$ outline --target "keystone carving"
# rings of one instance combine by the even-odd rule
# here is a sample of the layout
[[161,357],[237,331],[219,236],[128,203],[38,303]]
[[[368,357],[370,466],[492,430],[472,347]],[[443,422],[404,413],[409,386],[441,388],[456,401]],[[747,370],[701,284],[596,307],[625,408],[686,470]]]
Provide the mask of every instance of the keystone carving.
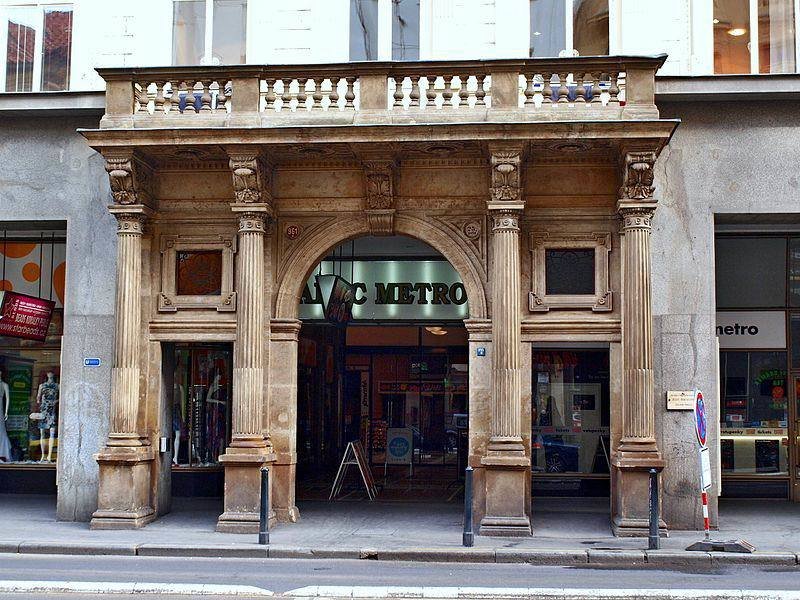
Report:
[[235,197],[237,203],[261,203],[272,204],[271,185],[271,170],[261,156],[257,153],[237,154],[231,153],[229,157],[229,163],[232,174]]
[[625,161],[624,180],[623,185],[620,190],[620,198],[634,200],[652,200],[654,189],[654,175],[653,168],[656,157],[655,152],[635,152],[626,154]]
[[496,202],[516,202],[521,201],[521,177],[520,173],[522,162],[522,153],[517,150],[505,150],[491,153],[491,201]]
[[363,163],[365,179],[365,211],[369,228],[372,235],[392,235],[394,231],[394,218],[395,214],[393,188],[395,173],[395,163],[390,160],[381,160],[379,161],[367,161]]
[[151,186],[152,176],[149,166],[134,157],[133,152],[122,155],[116,155],[106,156],[105,168],[109,176],[110,187],[115,203],[121,205],[132,205],[139,204],[150,205],[152,201]]

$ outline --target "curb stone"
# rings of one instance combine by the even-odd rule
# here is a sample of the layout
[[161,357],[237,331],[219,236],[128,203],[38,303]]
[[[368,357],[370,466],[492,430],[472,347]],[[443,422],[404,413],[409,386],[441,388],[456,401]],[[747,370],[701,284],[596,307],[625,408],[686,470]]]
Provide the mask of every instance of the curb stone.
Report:
[[135,582],[80,582],[58,581],[0,581],[0,593],[20,593],[37,594],[60,593],[68,594],[72,593],[95,594],[101,595],[110,594],[151,594],[166,595],[170,594],[193,595],[211,595],[228,597],[235,596],[274,596],[272,591],[252,586],[240,585],[159,583]]
[[167,544],[143,544],[138,546],[136,554],[140,556],[163,557],[213,557],[236,558],[268,558],[268,552],[265,546],[254,547],[249,545],[217,546],[179,546]]
[[420,548],[413,548],[411,549],[396,549],[379,551],[377,556],[378,560],[401,561],[428,562],[455,562],[478,563],[496,563],[495,550],[471,550],[463,549],[431,550]]
[[596,564],[622,566],[630,566],[643,565],[647,562],[644,550],[637,551],[627,550],[598,550],[588,549],[587,554],[589,564]]
[[713,565],[753,565],[766,566],[770,565],[781,566],[795,566],[797,563],[797,555],[789,553],[763,553],[747,554],[725,553],[711,552],[711,560]]
[[645,559],[648,564],[676,567],[682,566],[695,567],[701,566],[708,567],[712,566],[711,554],[707,552],[669,551],[652,551],[645,551]]
[[588,563],[588,556],[586,551],[552,550],[497,549],[496,554],[496,563],[528,563],[534,565],[557,566],[584,565]]
[[74,555],[110,555],[133,556],[137,554],[137,544],[98,544],[86,543],[20,542],[17,552],[21,554],[51,554]]
[[18,542],[10,542],[0,541],[0,553],[19,553],[19,549],[20,543]]

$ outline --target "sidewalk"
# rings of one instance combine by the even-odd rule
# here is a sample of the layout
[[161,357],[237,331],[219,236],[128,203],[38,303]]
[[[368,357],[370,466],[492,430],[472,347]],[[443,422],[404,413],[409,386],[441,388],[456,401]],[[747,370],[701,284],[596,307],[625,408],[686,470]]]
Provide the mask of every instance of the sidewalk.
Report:
[[474,548],[462,548],[460,504],[337,502],[308,502],[300,504],[301,520],[298,524],[280,524],[271,531],[269,547],[256,545],[257,536],[215,533],[214,525],[221,508],[219,501],[176,499],[173,512],[138,531],[91,531],[86,523],[56,522],[54,497],[11,495],[0,495],[0,552],[64,554],[108,554],[162,556],[222,556],[296,558],[337,558],[477,562],[528,562],[540,564],[686,567],[709,568],[716,564],[746,563],[800,569],[800,505],[774,500],[721,500],[721,531],[714,532],[713,539],[744,538],[756,546],[757,552],[753,555],[691,552],[683,551],[689,544],[702,538],[699,532],[670,532],[659,551],[646,551],[646,538],[615,538],[608,525],[607,500],[580,498],[536,498],[534,504],[534,536],[529,538],[495,538],[476,536]]

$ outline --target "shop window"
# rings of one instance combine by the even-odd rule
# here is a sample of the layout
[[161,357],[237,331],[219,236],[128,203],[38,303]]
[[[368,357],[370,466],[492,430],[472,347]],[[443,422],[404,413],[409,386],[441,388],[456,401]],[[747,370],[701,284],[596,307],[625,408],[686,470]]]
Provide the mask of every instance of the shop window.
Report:
[[420,56],[420,0],[392,0],[392,60],[419,60]]
[[785,308],[787,281],[786,264],[787,242],[785,238],[755,237],[738,237],[718,237],[715,244],[716,300],[718,308]]
[[[246,62],[246,42],[247,0],[173,0],[173,65],[197,65],[242,64]],[[206,41],[211,38],[211,45],[207,48]]]
[[789,239],[789,306],[794,307],[800,307],[800,238],[796,238]]
[[561,0],[530,0],[530,57],[550,57],[580,55],[584,56],[605,55],[609,53],[609,11],[608,0],[572,0],[572,2]]
[[609,286],[609,255],[611,248],[611,235],[605,232],[553,235],[546,232],[532,232],[531,237],[532,269],[532,289],[529,296],[529,307],[531,311],[547,311],[551,309],[590,309],[594,311],[609,311],[612,307],[612,296]]
[[[360,61],[377,60],[378,56],[378,0],[350,0],[350,21],[349,44],[350,52],[349,56],[351,61]],[[395,26],[393,18],[393,31]]]
[[720,431],[722,466],[723,473],[750,474],[771,474],[786,475],[788,471],[788,439],[787,435],[788,415],[786,352],[764,352],[722,351],[720,357],[721,379],[721,394]]
[[714,44],[714,71],[718,74],[773,73],[791,73],[796,71],[795,40],[795,17],[793,0],[715,0],[713,18]]
[[561,350],[553,351],[533,350],[533,395],[531,415],[532,429],[532,469],[534,473],[572,473],[576,474],[609,473],[609,428],[610,422],[609,379],[609,356],[607,350]]
[[172,409],[172,461],[174,465],[187,466],[212,466],[218,464],[220,456],[230,442],[231,430],[231,391],[232,363],[230,347],[221,346],[177,345],[174,351],[173,396]]
[[0,37],[6,35],[5,62],[5,92],[54,91],[69,89],[71,58],[72,24],[73,9],[70,4],[46,6],[33,5],[8,7],[0,10],[0,14],[4,22]]
[[214,309],[218,311],[236,311],[236,294],[234,290],[234,255],[236,251],[236,236],[161,236],[161,289],[158,308],[159,312],[172,312],[183,309]]
[[[55,463],[58,450],[58,422],[60,399],[60,360],[63,323],[66,262],[65,231],[45,232],[5,231],[0,239],[0,252],[2,260],[0,282],[0,306],[3,312],[3,333],[0,337],[0,441],[0,462],[28,462]],[[39,331],[10,325],[31,302],[40,310]]]
[[800,313],[793,313],[790,317],[791,352],[792,362],[792,369],[800,369]]

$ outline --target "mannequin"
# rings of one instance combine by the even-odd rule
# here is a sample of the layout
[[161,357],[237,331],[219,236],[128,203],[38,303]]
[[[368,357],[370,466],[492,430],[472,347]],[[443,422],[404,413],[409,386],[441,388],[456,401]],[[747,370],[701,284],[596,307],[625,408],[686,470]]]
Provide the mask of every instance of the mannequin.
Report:
[[8,418],[8,413],[10,402],[9,385],[2,380],[2,371],[0,371],[0,411],[2,411],[2,418],[0,418],[0,461],[7,462],[11,461],[11,446],[9,438],[7,434],[5,423]]
[[224,420],[225,403],[224,398],[220,399],[220,393],[222,390],[220,383],[221,379],[221,375],[217,373],[208,389],[205,400],[206,404],[206,436],[207,441],[206,446],[206,462],[216,462],[217,458],[224,450]]
[[[37,396],[41,418],[39,422],[41,455],[41,462],[51,462],[56,430],[56,409],[59,399],[59,386],[52,371],[46,372],[46,381],[39,385]],[[49,435],[45,444],[45,434],[49,429]],[[45,459],[45,445],[48,447]]]
[[174,434],[173,456],[172,461],[175,465],[179,464],[178,459],[180,447],[181,432],[186,419],[185,410],[186,412],[185,393],[184,386],[180,383],[174,383],[173,395],[172,425]]

